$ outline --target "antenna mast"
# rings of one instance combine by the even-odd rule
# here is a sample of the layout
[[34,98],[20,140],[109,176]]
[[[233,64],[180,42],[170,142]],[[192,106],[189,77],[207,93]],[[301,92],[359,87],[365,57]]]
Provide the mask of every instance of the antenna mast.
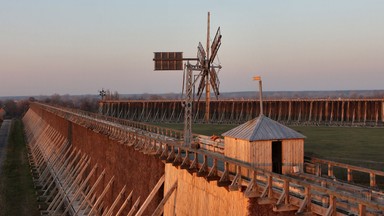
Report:
[[208,12],[207,29],[207,36],[206,51],[207,55],[206,68],[207,70],[203,73],[206,73],[206,101],[205,118],[205,122],[208,123],[209,123],[210,119],[210,84],[209,73],[210,69],[209,54],[210,35],[210,12]]

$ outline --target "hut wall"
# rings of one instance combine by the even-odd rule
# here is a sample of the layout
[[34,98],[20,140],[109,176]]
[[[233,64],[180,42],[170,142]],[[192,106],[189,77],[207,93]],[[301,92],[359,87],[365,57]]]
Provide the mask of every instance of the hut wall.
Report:
[[[230,137],[224,137],[225,147],[224,154],[228,157],[236,159],[242,161],[250,163],[254,166],[265,170],[272,171],[272,152],[271,141],[259,141],[251,142],[244,140],[234,138]],[[234,167],[230,167],[231,172],[235,170]],[[243,175],[245,173],[242,171]]]
[[248,209],[249,199],[245,197],[241,191],[229,191],[224,187],[218,187],[216,181],[207,182],[204,178],[197,177],[195,172],[192,176],[188,171],[174,167],[170,164],[165,164],[165,173],[164,194],[166,194],[169,189],[177,180],[177,190],[172,193],[164,207],[164,216],[171,215],[185,216],[190,215],[203,215],[218,216],[227,215],[240,216],[249,215]]
[[285,174],[292,173],[293,171],[293,166],[299,166],[301,171],[302,170],[304,161],[304,140],[302,139],[292,139],[288,140],[283,140],[282,143],[282,163],[283,161],[282,173]]
[[263,169],[263,170],[272,171],[272,141],[267,140],[265,141],[255,141],[250,143],[251,147],[250,157],[250,161],[253,166],[256,167]]

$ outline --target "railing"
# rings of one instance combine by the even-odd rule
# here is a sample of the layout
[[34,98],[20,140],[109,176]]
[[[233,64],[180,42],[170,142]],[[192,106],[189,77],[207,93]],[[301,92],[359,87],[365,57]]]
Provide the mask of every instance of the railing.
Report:
[[298,213],[303,213],[309,211],[322,215],[330,215],[334,213],[345,214],[374,215],[384,215],[384,193],[370,190],[366,193],[362,193],[360,188],[351,187],[351,190],[340,190],[342,183],[330,181],[310,181],[293,176],[281,175],[256,168],[246,163],[227,157],[222,154],[213,152],[203,149],[194,149],[182,146],[179,140],[158,132],[158,127],[139,123],[128,123],[139,127],[127,126],[125,119],[121,125],[114,118],[112,122],[108,122],[109,117],[93,116],[88,113],[52,107],[47,105],[39,104],[43,109],[95,131],[106,135],[124,145],[131,146],[142,153],[156,155],[166,163],[170,163],[206,179],[210,181],[215,180],[218,186],[226,186],[230,190],[243,190],[246,197],[258,197],[258,204],[274,204],[274,211],[283,211],[294,210]]
[[306,162],[308,162],[315,165],[313,172],[313,174],[315,174],[320,177],[322,174],[321,164],[327,166],[327,176],[333,178],[335,177],[334,172],[334,168],[337,167],[342,168],[347,173],[346,178],[347,182],[352,183],[354,179],[353,174],[358,172],[364,174],[369,175],[370,183],[370,187],[377,187],[377,183],[376,178],[377,176],[381,176],[384,180],[384,172],[382,171],[365,168],[346,164],[327,160],[316,158],[311,157],[306,157]]

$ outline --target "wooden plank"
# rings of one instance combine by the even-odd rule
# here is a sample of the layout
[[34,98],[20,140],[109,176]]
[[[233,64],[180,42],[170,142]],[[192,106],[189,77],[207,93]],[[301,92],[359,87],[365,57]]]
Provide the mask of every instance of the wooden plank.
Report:
[[138,197],[138,198],[132,207],[127,215],[128,216],[133,216],[135,212],[138,208],[140,201],[140,197]]
[[131,199],[133,194],[133,191],[131,191],[129,195],[125,200],[123,203],[120,207],[115,216],[119,216],[122,212],[128,203]]
[[159,216],[163,213],[164,209],[164,204],[167,202],[169,198],[172,194],[177,188],[178,181],[176,180],[174,184],[172,186],[168,191],[155,210],[152,215],[153,216]]
[[115,200],[112,204],[111,206],[106,213],[105,216],[111,216],[113,214],[113,210],[116,206],[118,202],[119,202],[121,198],[124,194],[126,190],[126,185],[124,185],[124,186],[121,191],[120,191],[118,195],[115,199]]
[[146,200],[145,200],[136,214],[136,216],[141,216],[144,212],[160,188],[163,185],[165,177],[164,174],[159,180],[150,193]]

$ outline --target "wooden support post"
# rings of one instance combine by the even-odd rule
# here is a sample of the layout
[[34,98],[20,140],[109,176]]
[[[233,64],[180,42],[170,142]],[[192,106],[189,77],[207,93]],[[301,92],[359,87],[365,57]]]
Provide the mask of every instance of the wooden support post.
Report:
[[[121,205],[119,210],[117,212],[115,216],[119,216],[123,211],[126,206],[131,199],[132,199],[133,191],[131,191],[129,195],[125,200],[122,205]],[[139,196],[139,198],[138,201],[140,198]]]
[[189,152],[190,151],[186,150],[185,156],[182,163],[180,167],[182,169],[188,169],[190,166]]
[[183,161],[181,155],[181,149],[179,146],[178,151],[178,152],[175,158],[172,163],[173,166],[177,166],[181,165]]
[[333,167],[331,163],[328,163],[328,177],[333,177],[334,176]]
[[208,182],[209,181],[218,180],[221,178],[218,176],[217,167],[217,160],[218,159],[214,158],[212,167],[211,168],[206,178]]
[[194,155],[194,159],[191,164],[189,168],[188,167],[188,172],[193,173],[193,172],[197,172],[198,170],[198,166],[197,168],[198,162],[198,155],[195,151]]
[[110,180],[109,182],[102,192],[97,199],[92,208],[90,212],[89,211],[89,215],[92,215],[93,212],[95,212],[98,206],[101,202],[105,195],[108,191],[112,185],[114,181],[114,177],[115,179],[114,175]]
[[312,113],[313,105],[313,101],[311,101],[310,104],[309,113],[308,122],[311,122],[312,118]]
[[353,180],[352,170],[349,168],[347,170],[347,180],[348,182],[352,182]]
[[175,148],[172,144],[171,149],[171,151],[166,160],[166,163],[172,163],[175,159],[176,158],[175,153]]
[[305,188],[305,195],[304,199],[301,204],[300,203],[299,209],[298,209],[296,214],[300,214],[304,213],[304,211],[308,209],[309,210],[311,209],[309,209],[311,205],[311,199],[310,186],[306,187]]
[[273,190],[272,188],[273,180],[271,175],[268,175],[267,178],[267,184],[264,189],[259,199],[258,200],[258,204],[262,205],[269,204],[275,204],[277,199],[273,198]]
[[316,176],[321,176],[322,172],[321,174],[321,164],[317,163],[315,165],[316,172]]
[[163,151],[160,157],[161,160],[166,160],[168,157],[168,152],[169,154],[168,150],[169,152],[168,148],[168,144],[166,143]]
[[119,202],[121,198],[124,194],[126,190],[126,185],[125,185],[120,192],[117,197],[116,197],[114,201],[108,210],[105,214],[105,216],[112,216],[113,212],[113,210],[116,206],[118,202]]
[[132,207],[127,216],[133,216],[135,212],[138,208],[140,201],[140,197],[138,197],[138,198]]
[[364,106],[364,117],[363,115],[364,126],[366,124],[367,114],[367,101],[365,101]]
[[[70,208],[74,209],[72,205],[78,198],[81,193],[88,183],[89,180],[93,175],[97,168],[97,164],[96,164],[86,178],[82,183],[80,186],[76,191],[73,197],[74,198],[70,200],[69,203],[66,208],[62,216],[66,215]],[[55,212],[56,214],[56,211]]]
[[236,191],[241,189],[241,168],[240,166],[236,166],[236,175],[233,180],[231,184],[232,185],[229,185],[228,189],[231,191]]
[[374,173],[370,173],[370,186],[372,187],[376,187],[376,177]]
[[198,172],[197,171],[197,176],[200,177],[205,177],[208,173],[208,166],[207,159],[207,155],[204,155],[203,158],[203,163],[200,168]]
[[144,212],[148,206],[149,204],[157,193],[164,182],[165,176],[163,175],[159,180],[148,196],[146,200],[143,203],[140,208],[135,215],[136,216],[141,216]]
[[288,180],[286,179],[284,179],[283,191],[282,192],[276,204],[273,208],[273,211],[281,212],[286,211],[295,211],[299,208],[298,207],[290,204],[289,183],[290,184]]
[[253,176],[252,174],[252,178],[247,187],[247,188],[244,193],[245,197],[250,198],[258,197],[259,195],[258,187],[257,182],[257,172],[256,170],[252,170]]
[[342,124],[344,121],[344,106],[345,102],[343,101],[342,100],[341,111],[341,119],[340,120]]
[[331,106],[330,117],[329,122],[332,123],[334,114],[334,103],[335,102],[331,101]]
[[289,101],[288,112],[288,118],[287,122],[289,123],[291,121],[291,117],[292,113],[291,115],[292,107],[292,101]]
[[336,197],[333,195],[329,195],[329,206],[325,214],[325,216],[331,216],[336,215]]
[[358,215],[359,213],[359,216],[365,216],[366,214],[366,206],[362,204],[360,204],[358,205],[359,211]]
[[381,122],[384,123],[384,102],[381,102]]
[[164,197],[161,201],[157,207],[154,211],[152,215],[153,216],[159,216],[163,213],[164,209],[164,206],[167,201],[174,191],[177,191],[177,186],[178,182],[176,179],[176,181],[172,186],[167,192]]
[[76,211],[76,214],[80,213],[79,212],[85,204],[87,202],[89,202],[90,197],[96,188],[99,183],[105,175],[105,170],[103,170],[103,171],[98,178],[88,193],[85,197],[83,201],[81,203],[79,207]]
[[231,182],[229,178],[229,166],[228,162],[224,162],[224,172],[221,177],[220,179],[217,183],[218,186],[220,187],[224,186],[228,186],[232,183]]

